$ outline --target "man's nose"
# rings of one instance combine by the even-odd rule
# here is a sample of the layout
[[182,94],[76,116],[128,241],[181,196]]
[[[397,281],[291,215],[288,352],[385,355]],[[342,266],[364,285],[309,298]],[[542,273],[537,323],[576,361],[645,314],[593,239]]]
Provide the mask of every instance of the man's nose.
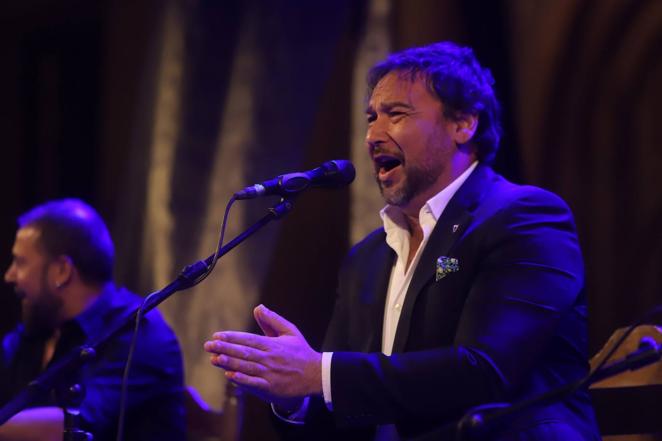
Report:
[[369,125],[367,129],[365,138],[367,147],[371,151],[377,146],[385,142],[387,138],[387,134],[386,127],[383,121],[384,119],[377,118],[372,122]]
[[6,271],[4,275],[4,281],[7,283],[14,283],[15,281],[15,273],[14,264],[12,263]]

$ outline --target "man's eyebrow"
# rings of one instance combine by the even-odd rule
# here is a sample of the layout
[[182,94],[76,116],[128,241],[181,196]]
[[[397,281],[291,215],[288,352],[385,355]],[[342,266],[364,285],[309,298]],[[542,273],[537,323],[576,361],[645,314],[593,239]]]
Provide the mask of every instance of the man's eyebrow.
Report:
[[[406,102],[396,101],[391,102],[384,102],[380,103],[379,108],[382,111],[388,111],[394,108],[398,107],[402,107],[413,110],[414,108],[412,105]],[[368,114],[375,112],[373,106],[369,105],[364,112]]]

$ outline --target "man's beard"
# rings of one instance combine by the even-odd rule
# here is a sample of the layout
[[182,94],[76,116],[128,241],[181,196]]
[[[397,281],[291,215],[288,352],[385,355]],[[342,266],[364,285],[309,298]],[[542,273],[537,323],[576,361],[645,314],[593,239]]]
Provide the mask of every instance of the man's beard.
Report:
[[57,318],[62,307],[62,300],[49,290],[45,272],[43,273],[40,285],[40,292],[30,300],[24,297],[22,304],[22,322],[25,328],[27,334],[37,336],[50,336],[57,326]]
[[435,170],[431,167],[411,165],[407,165],[403,164],[404,179],[399,188],[395,190],[385,189],[381,181],[375,176],[381,193],[386,203],[395,206],[402,206],[407,204],[416,196],[426,190],[435,183],[440,171]]

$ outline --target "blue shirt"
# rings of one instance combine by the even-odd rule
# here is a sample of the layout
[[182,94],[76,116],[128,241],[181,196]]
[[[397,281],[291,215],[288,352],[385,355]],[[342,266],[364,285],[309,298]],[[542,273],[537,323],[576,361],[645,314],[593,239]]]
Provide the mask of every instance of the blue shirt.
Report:
[[[175,336],[158,311],[154,310],[147,314],[141,324],[129,378],[125,436],[125,440],[185,440],[185,427],[183,405],[183,373],[181,353]],[[116,436],[122,377],[134,326],[128,326],[99,350],[96,357],[71,374],[70,384],[77,382],[85,388],[85,396],[81,406],[81,427],[94,435],[95,441],[114,440]],[[143,300],[125,289],[118,289],[111,285],[84,312],[63,325],[50,365],[68,355],[71,350],[89,341],[96,341],[127,316]],[[44,347],[48,336],[32,336],[20,325],[3,338],[0,356],[0,405],[4,405],[16,394],[26,387],[28,383],[40,374]],[[32,406],[58,406],[54,392],[37,400]]]

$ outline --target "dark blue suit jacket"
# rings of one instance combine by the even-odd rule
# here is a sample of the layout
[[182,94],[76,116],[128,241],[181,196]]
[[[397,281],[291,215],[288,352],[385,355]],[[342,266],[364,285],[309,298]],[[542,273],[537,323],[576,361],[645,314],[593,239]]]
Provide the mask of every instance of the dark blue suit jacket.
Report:
[[[514,185],[480,164],[450,201],[434,229],[413,276],[402,311],[391,357],[380,354],[384,306],[388,282],[395,254],[386,243],[384,229],[378,229],[353,248],[344,265],[339,278],[339,294],[323,349],[334,352],[331,370],[333,413],[326,412],[321,405],[308,418],[308,428],[324,424],[323,437],[334,439],[369,439],[376,424],[395,423],[402,438],[426,440],[454,439],[454,431],[447,426],[473,406],[500,401],[518,401],[575,380],[587,374],[587,338],[583,264],[572,215],[562,199],[536,187]],[[597,431],[587,392],[583,389],[562,402],[525,412],[487,439],[555,439],[574,432],[579,439],[597,439]],[[436,281],[436,263],[439,256],[457,258],[459,269]]]

